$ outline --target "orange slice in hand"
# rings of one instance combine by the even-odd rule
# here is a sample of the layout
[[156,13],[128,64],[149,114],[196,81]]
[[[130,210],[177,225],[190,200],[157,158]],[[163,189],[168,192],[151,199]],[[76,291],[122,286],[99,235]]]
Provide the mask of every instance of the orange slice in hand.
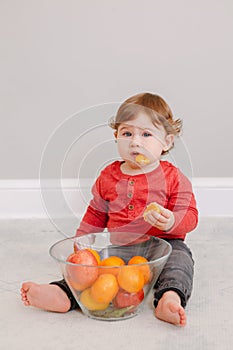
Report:
[[160,213],[161,211],[160,206],[155,202],[153,202],[149,204],[146,208],[143,214],[143,217],[146,222],[147,220],[147,216],[148,212],[153,211],[157,211],[155,212]]

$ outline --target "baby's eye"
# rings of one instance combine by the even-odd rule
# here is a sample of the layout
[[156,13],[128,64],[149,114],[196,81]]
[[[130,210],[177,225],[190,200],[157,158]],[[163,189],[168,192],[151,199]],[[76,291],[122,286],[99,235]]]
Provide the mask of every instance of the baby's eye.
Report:
[[132,133],[127,131],[123,133],[123,136],[129,137],[132,136]]
[[143,135],[143,137],[148,137],[152,136],[152,134],[147,132],[144,132]]

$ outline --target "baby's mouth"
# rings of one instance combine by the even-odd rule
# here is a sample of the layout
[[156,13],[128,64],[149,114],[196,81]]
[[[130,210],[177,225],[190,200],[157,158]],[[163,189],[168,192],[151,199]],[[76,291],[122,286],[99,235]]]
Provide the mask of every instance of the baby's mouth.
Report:
[[142,165],[146,165],[150,163],[150,159],[143,155],[144,154],[138,153],[137,154],[135,158],[135,160],[138,164]]
[[136,156],[140,154],[139,152],[132,152],[132,154],[131,152],[132,156],[136,157]]

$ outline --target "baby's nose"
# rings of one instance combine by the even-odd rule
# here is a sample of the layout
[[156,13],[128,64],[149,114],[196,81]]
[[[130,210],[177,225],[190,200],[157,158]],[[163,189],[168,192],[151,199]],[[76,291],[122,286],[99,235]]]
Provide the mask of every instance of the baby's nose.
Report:
[[139,146],[141,144],[140,139],[141,138],[137,135],[134,135],[131,140],[131,146]]

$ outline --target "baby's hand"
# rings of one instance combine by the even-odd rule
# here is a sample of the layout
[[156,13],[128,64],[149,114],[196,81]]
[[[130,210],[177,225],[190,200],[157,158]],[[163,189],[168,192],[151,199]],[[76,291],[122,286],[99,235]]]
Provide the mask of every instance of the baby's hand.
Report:
[[161,206],[156,203],[151,203],[146,209],[143,215],[144,219],[146,222],[162,231],[167,231],[171,229],[174,224],[175,220],[173,212]]

